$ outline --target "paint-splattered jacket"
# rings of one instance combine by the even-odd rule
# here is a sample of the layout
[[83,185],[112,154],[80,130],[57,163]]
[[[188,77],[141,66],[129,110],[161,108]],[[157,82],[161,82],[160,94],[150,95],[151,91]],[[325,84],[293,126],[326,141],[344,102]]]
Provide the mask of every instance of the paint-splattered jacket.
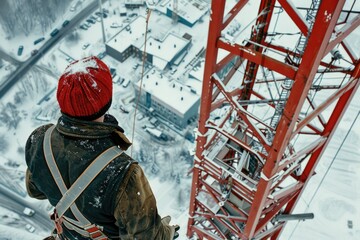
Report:
[[[124,153],[109,164],[92,182],[76,201],[77,207],[89,221],[104,227],[104,233],[112,239],[172,239],[173,233],[170,226],[162,222],[157,210],[156,201],[142,169],[136,162]],[[69,188],[83,171],[98,155],[111,146],[118,145],[123,149],[127,149],[131,145],[124,135],[115,118],[106,114],[104,123],[81,121],[64,116],[60,117],[51,138],[54,156],[65,183]],[[28,168],[26,179],[26,186],[30,196],[39,199],[48,199],[54,207],[60,199],[61,194],[53,179],[44,159],[43,148],[44,133],[52,125],[46,125],[38,128],[31,134],[26,144],[26,161]],[[64,236],[70,239],[87,239],[74,232],[64,228]],[[72,218],[72,213],[68,210],[65,215]]]

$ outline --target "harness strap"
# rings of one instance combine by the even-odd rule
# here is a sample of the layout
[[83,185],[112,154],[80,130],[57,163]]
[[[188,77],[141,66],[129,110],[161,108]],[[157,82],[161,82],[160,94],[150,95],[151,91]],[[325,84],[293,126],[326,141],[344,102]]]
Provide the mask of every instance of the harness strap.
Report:
[[[43,149],[46,161],[54,180],[63,196],[66,193],[67,189],[59,170],[56,164],[53,154],[51,144],[51,135],[56,125],[52,125],[46,132],[44,138]],[[77,204],[73,204],[70,208],[73,214],[78,221],[78,226],[82,225],[84,227],[91,224],[83,215],[79,210],[76,205]]]
[[[56,125],[54,125],[48,129],[45,134],[44,143],[43,147],[46,161],[53,177],[63,196],[56,205],[54,215],[54,220],[57,227],[61,228],[61,222],[69,229],[73,230],[86,237],[99,240],[108,239],[96,225],[89,222],[78,209],[76,206],[75,201],[94,179],[112,160],[121,155],[124,152],[116,146],[111,147],[98,156],[85,170],[72,185],[68,190],[56,164],[51,147],[51,135]],[[63,216],[69,207],[75,216],[79,221],[74,220]]]
[[62,216],[65,212],[75,201],[88,186],[101,171],[115,158],[124,152],[116,146],[112,146],[97,157],[85,170],[72,185],[58,202],[56,207],[58,212],[58,216]]

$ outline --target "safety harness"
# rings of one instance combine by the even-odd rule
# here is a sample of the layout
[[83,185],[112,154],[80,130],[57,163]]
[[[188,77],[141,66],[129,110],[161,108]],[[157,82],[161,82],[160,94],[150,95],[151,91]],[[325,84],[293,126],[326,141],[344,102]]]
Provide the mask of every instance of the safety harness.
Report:
[[[68,229],[75,231],[85,237],[97,240],[108,240],[109,238],[102,232],[103,228],[92,223],[84,217],[77,207],[75,201],[94,179],[112,160],[121,155],[124,152],[116,146],[110,147],[97,157],[85,170],[72,185],[68,190],[66,186],[55,161],[52,150],[51,143],[51,135],[56,125],[53,125],[46,131],[44,139],[43,148],[46,161],[52,175],[62,195],[62,197],[54,208],[54,212],[51,214],[50,218],[54,221],[57,235],[61,235],[63,231],[62,224]],[[64,214],[69,208],[77,220],[66,217]]]

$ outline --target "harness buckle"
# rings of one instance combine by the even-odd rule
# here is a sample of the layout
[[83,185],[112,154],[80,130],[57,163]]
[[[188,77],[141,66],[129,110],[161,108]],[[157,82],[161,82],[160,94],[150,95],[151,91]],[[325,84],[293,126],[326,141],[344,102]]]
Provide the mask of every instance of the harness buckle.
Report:
[[58,214],[55,208],[54,211],[50,216],[50,219],[54,222],[57,235],[58,234],[62,234],[63,232],[62,221],[63,223],[63,217],[61,217],[59,218]]
[[88,232],[89,233],[91,238],[93,239],[100,240],[108,240],[107,236],[105,236],[101,230],[97,225],[93,224],[89,226],[84,228],[84,230]]

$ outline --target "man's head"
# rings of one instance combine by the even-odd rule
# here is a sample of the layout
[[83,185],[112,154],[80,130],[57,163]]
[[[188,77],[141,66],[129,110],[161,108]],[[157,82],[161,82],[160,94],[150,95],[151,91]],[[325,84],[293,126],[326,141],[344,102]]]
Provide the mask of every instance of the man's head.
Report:
[[57,97],[61,112],[64,114],[75,118],[92,121],[104,115],[110,107],[112,99],[112,79],[110,71],[106,64],[96,57],[92,56],[71,63],[65,70],[58,82]]

